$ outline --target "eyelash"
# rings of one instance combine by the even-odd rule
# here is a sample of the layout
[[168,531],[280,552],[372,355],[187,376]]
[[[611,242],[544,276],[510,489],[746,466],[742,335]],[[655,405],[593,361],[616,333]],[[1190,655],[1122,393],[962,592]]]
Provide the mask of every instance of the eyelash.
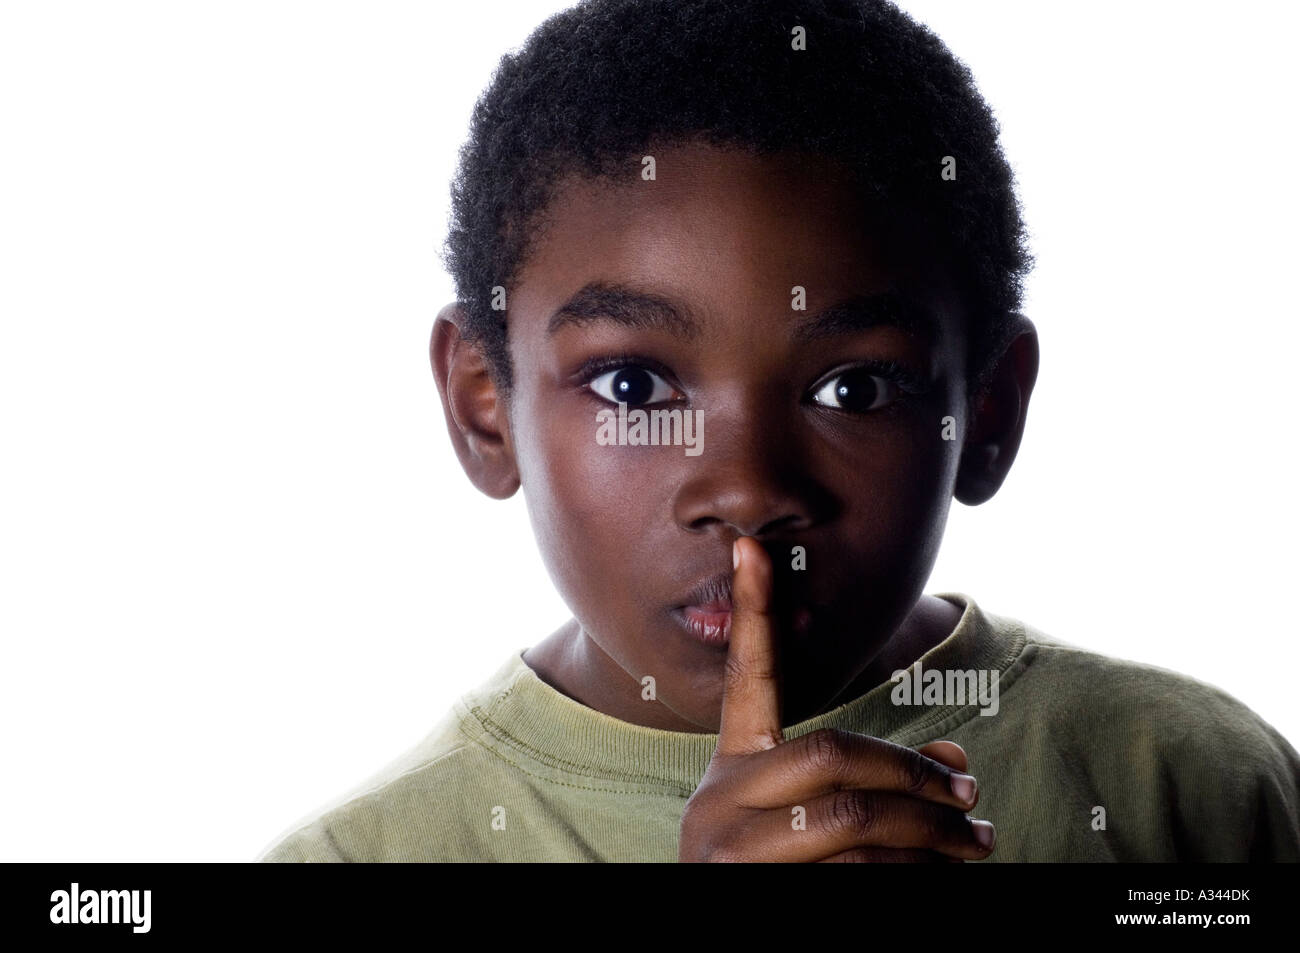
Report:
[[878,414],[893,414],[905,409],[913,399],[925,393],[929,386],[924,377],[914,369],[897,361],[886,359],[874,359],[854,363],[838,368],[818,379],[811,389],[811,393],[816,393],[827,384],[852,371],[861,370],[892,383],[897,389],[897,396],[883,407],[865,411],[852,411],[813,402],[813,405],[822,409],[852,416],[864,416]]
[[[862,370],[889,381],[897,386],[899,395],[885,407],[863,412],[849,411],[813,402],[813,406],[826,410],[857,416],[894,412],[914,398],[928,390],[928,383],[922,375],[912,368],[897,361],[886,359],[873,359],[845,365],[819,378],[809,392],[815,393],[828,383],[851,371]],[[593,358],[586,361],[575,371],[574,378],[585,392],[605,406],[611,404],[609,400],[591,389],[590,384],[605,373],[630,367],[637,367],[655,374],[676,390],[681,390],[672,380],[672,374],[657,361],[635,354],[624,353]]]
[[[640,368],[658,376],[676,390],[681,391],[680,387],[672,383],[672,374],[658,362],[640,355],[626,353],[593,358],[584,362],[573,375],[584,391],[605,406],[611,405],[609,400],[591,389],[590,384],[605,373],[630,367]],[[651,406],[647,404],[637,406]]]

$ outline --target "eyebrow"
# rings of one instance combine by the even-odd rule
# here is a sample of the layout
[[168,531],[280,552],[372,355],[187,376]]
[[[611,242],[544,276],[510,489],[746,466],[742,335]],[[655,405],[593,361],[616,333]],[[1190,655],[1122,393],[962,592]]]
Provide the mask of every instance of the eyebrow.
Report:
[[[624,285],[594,282],[583,287],[551,315],[547,327],[548,336],[567,326],[584,326],[600,322],[608,322],[633,329],[662,331],[689,340],[699,338],[701,324],[688,308],[666,297]],[[891,290],[877,294],[854,296],[806,317],[798,311],[792,334],[796,341],[805,342],[858,333],[880,325],[891,326],[931,342],[937,339],[938,323],[931,311]]]
[[635,329],[664,331],[690,340],[699,335],[699,323],[689,311],[665,297],[621,285],[596,282],[587,284],[553,313],[548,322],[547,335],[553,334],[565,326],[583,326],[604,321]]

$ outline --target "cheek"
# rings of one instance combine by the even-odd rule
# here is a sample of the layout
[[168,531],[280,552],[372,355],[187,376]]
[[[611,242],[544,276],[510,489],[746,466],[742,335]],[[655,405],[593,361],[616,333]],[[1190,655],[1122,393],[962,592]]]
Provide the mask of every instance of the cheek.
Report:
[[959,442],[944,440],[942,419],[947,413],[941,401],[935,401],[918,410],[908,426],[899,428],[878,453],[866,453],[856,460],[853,485],[843,494],[848,502],[845,523],[849,529],[848,548],[856,553],[863,573],[910,589],[918,578],[923,582],[936,558],[950,506],[960,451]]
[[[598,445],[595,404],[589,411],[530,418],[543,421],[535,432],[517,434],[515,440],[526,503],[543,558],[558,591],[582,623],[598,630],[605,615],[622,614],[634,603],[636,579],[645,573],[655,555],[652,549],[666,505],[662,498],[667,484],[657,449]],[[622,593],[622,598],[610,600],[610,592]]]

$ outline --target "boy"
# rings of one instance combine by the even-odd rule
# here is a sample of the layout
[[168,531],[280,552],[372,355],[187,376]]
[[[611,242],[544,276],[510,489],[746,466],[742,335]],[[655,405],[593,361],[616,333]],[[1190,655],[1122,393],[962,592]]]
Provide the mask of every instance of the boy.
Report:
[[1029,261],[1012,180],[991,114],[966,71],[934,36],[882,0],[592,0],[549,20],[499,70],[476,110],[455,186],[447,259],[459,296],[437,316],[430,358],[457,454],[475,487],[498,499],[523,488],[542,554],[574,618],[465,697],[419,747],[273,845],[264,861],[486,860],[1119,861],[1300,859],[1300,756],[1277,732],[1224,692],[1170,672],[1097,656],[983,611],[966,595],[923,596],[952,498],[974,506],[996,494],[1017,452],[1039,363],[1036,331],[1017,311]]

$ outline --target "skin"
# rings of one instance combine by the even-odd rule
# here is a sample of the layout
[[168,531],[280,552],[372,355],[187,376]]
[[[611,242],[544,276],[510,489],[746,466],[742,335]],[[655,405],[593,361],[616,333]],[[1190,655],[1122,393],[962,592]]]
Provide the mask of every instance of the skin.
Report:
[[[719,732],[743,607],[738,574],[730,646],[709,645],[686,632],[672,612],[703,579],[732,572],[733,543],[748,536],[768,590],[749,589],[770,622],[778,714],[763,699],[752,722],[776,719],[770,747],[754,749],[752,739],[716,756],[700,791],[742,791],[758,805],[791,793],[777,778],[811,766],[773,759],[781,728],[833,708],[880,684],[952,633],[960,610],[921,592],[938,552],[951,499],[977,505],[995,494],[1015,458],[1037,369],[1037,339],[1027,320],[1000,360],[987,393],[972,405],[967,388],[965,316],[940,267],[906,236],[870,227],[839,167],[816,156],[761,157],[697,142],[656,149],[657,179],[644,182],[638,164],[625,181],[564,180],[507,299],[514,388],[508,398],[496,387],[482,354],[462,336],[463,313],[455,302],[439,312],[430,346],[432,365],[458,458],[477,488],[505,499],[522,486],[545,564],[575,618],[523,657],[545,682],[586,706],[637,725],[677,731]],[[595,413],[615,405],[597,395],[601,374],[577,376],[584,361],[623,353],[649,361],[665,400],[647,406],[704,411],[704,453],[689,457],[680,446],[599,446]],[[961,815],[943,779],[967,766],[959,747],[941,741],[917,752],[882,749],[835,749],[835,756],[863,768],[856,781],[905,785],[899,802]],[[693,319],[692,328],[627,326],[606,315],[550,331],[549,317],[580,289],[595,282],[653,293]],[[890,291],[930,317],[931,335],[882,324],[806,340],[798,326],[835,304]],[[922,382],[905,393],[878,377],[884,404],[861,412],[839,409],[825,387],[857,362],[903,364]],[[924,856],[953,855],[952,830],[908,808],[857,846],[820,841],[850,855],[893,838],[903,860],[928,831]],[[728,856],[739,856],[735,843],[693,834],[740,828],[733,797],[731,822],[687,804],[682,850],[707,840]],[[834,784],[841,768],[822,759],[808,777]],[[744,823],[767,857],[789,854]],[[942,777],[918,786],[917,757]],[[941,439],[943,417],[953,416],[959,440]],[[792,288],[806,288],[806,310],[792,310]],[[655,677],[655,701],[643,700],[641,679]],[[743,779],[733,766],[770,756]],[[806,570],[790,566],[795,545],[806,550]],[[804,742],[803,758],[821,757]],[[801,609],[812,622],[795,625]]]
[[[781,673],[776,622],[771,612],[772,566],[757,540],[742,538],[735,543],[735,616],[729,644],[719,740],[706,773],[684,809],[679,842],[680,861],[955,862],[989,856],[996,838],[991,822],[974,820],[964,813],[978,802],[977,782],[967,771],[965,751],[951,742],[936,742],[915,751],[881,740],[834,729],[822,729],[784,743],[781,725]],[[802,810],[804,826],[792,824],[795,810]]]

